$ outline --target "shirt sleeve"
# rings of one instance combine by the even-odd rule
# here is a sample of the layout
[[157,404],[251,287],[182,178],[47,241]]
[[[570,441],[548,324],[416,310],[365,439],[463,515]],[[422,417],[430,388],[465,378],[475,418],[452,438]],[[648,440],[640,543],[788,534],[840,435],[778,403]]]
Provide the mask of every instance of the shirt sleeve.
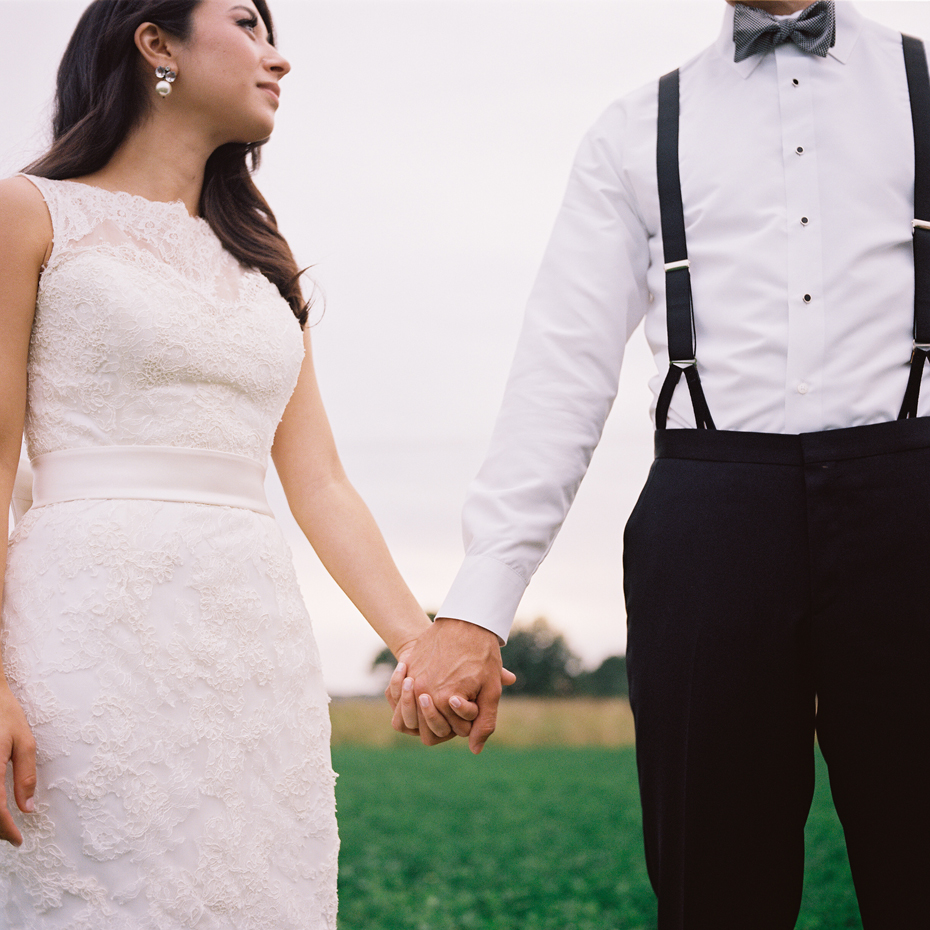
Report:
[[505,394],[486,459],[468,491],[462,518],[466,557],[437,616],[465,620],[493,631],[505,642],[526,586],[551,546],[565,518],[590,461],[615,396],[626,342],[645,313],[649,298],[646,278],[649,261],[648,235],[623,167],[623,143],[627,120],[622,100],[611,107],[586,135],[575,158],[565,197],[529,300]]

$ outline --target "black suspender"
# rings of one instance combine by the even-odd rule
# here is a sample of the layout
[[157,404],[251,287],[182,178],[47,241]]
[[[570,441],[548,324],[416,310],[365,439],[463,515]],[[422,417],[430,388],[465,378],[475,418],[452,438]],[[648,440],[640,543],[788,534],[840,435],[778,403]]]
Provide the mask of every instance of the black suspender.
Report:
[[917,416],[918,399],[924,363],[930,356],[930,174],[930,78],[923,42],[906,34],[903,38],[903,50],[910,99],[915,149],[914,223],[915,307],[914,340],[909,378],[899,417],[903,419]]
[[[665,429],[672,396],[684,370],[690,392],[697,428],[715,429],[706,401],[696,365],[693,305],[679,173],[679,73],[676,69],[659,80],[659,104],[657,134],[657,174],[666,279],[667,324],[670,366],[657,402],[656,428]],[[914,238],[915,296],[914,344],[909,378],[899,418],[915,417],[924,362],[930,359],[930,79],[923,43],[918,39],[903,35],[903,50],[909,91],[915,146]]]
[[657,403],[656,422],[657,429],[665,429],[671,397],[684,370],[698,427],[712,429],[714,425],[702,389],[696,363],[691,282],[682,204],[679,169],[679,73],[676,69],[659,80],[659,106],[657,144],[657,173],[666,280],[667,325],[670,366]]

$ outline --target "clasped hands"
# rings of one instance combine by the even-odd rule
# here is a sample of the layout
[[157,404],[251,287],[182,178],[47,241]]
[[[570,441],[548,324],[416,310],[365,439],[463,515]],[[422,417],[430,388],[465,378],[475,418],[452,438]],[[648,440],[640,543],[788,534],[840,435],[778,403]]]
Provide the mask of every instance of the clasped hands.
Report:
[[517,677],[502,667],[499,642],[495,634],[474,624],[454,619],[438,618],[423,634],[398,652],[398,664],[384,693],[394,711],[392,725],[398,732],[419,736],[424,745],[435,745],[459,736],[467,738],[472,752],[478,754],[495,729],[498,705],[503,686],[514,684]]

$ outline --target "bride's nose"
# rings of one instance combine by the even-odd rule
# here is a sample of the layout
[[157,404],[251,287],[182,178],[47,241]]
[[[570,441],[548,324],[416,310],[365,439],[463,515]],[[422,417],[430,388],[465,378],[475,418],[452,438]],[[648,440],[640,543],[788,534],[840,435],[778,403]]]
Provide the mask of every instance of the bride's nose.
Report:
[[272,54],[263,59],[262,63],[266,70],[272,73],[279,79],[286,75],[291,70],[291,66],[288,60],[275,50]]

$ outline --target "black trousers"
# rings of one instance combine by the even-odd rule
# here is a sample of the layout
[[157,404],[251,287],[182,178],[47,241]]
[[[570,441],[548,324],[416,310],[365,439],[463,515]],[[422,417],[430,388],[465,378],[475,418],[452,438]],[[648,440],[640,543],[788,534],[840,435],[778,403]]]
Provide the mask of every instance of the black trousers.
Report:
[[795,436],[700,430],[658,431],[654,466],[626,528],[624,558],[630,692],[635,717],[647,863],[659,903],[659,930],[790,930],[796,923],[802,889],[805,823],[812,798],[814,728],[829,768],[831,790],[844,832],[865,930],[930,928],[930,418],[910,420]]

